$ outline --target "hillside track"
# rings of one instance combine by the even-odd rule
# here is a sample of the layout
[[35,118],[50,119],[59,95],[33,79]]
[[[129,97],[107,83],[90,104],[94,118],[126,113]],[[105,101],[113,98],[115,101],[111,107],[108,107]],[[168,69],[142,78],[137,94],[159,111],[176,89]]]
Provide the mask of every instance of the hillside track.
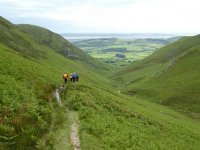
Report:
[[[81,150],[80,141],[80,139],[78,133],[78,127],[77,120],[75,116],[75,113],[66,109],[66,111],[68,115],[70,121],[71,127],[70,137],[71,143],[73,147],[74,150]],[[62,107],[63,106],[60,96],[60,92],[61,92],[66,88],[62,86],[58,89],[57,88],[54,94],[55,97],[58,104],[58,105]]]

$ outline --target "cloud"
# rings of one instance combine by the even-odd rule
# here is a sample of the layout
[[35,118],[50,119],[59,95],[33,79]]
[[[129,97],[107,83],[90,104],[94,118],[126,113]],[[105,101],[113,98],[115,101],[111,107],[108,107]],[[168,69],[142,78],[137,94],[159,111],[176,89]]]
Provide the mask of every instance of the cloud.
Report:
[[[197,7],[200,6],[200,2],[197,0],[189,0],[191,1],[183,0],[94,0],[78,0],[74,1],[68,0],[56,0],[58,1],[50,0],[42,0],[44,1],[36,0],[29,0],[28,2],[25,0],[0,0],[0,9],[2,14],[16,21],[16,23],[30,23],[25,20],[32,20],[31,22],[35,24],[48,26],[51,29],[53,29],[58,32],[68,32],[69,29],[72,32],[82,31],[83,32],[91,32],[89,31],[98,32],[166,32],[200,32],[200,22],[198,14],[200,14],[200,9]],[[44,20],[49,23],[42,23],[36,20]]]
[[39,7],[46,7],[50,6],[49,3],[47,3],[43,1],[44,2],[37,0],[28,0],[30,1],[22,0],[18,1],[20,0],[1,0],[0,3],[2,5],[6,6],[15,10],[15,9],[19,9],[17,10],[21,9],[32,10]]

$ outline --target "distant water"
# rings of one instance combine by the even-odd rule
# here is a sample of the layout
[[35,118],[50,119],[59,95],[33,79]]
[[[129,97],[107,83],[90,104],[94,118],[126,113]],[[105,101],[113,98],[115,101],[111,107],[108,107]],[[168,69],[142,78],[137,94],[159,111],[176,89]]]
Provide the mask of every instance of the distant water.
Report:
[[144,39],[151,38],[155,39],[170,38],[176,36],[178,35],[170,34],[148,34],[150,33],[144,34],[146,33],[138,34],[140,33],[134,34],[128,34],[112,33],[98,33],[100,34],[96,33],[95,34],[85,33],[69,33],[67,34],[62,34],[63,37],[69,40],[78,40],[93,39],[110,38],[114,38],[131,39]]

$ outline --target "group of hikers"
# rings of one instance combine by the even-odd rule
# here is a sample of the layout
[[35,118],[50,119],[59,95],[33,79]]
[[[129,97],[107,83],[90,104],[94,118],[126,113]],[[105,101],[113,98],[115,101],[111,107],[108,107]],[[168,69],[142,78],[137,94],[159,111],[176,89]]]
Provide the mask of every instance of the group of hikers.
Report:
[[78,82],[79,78],[78,74],[75,72],[73,74],[72,72],[69,76],[68,73],[66,73],[63,75],[64,83],[66,84],[68,80],[68,78],[69,78],[71,82]]

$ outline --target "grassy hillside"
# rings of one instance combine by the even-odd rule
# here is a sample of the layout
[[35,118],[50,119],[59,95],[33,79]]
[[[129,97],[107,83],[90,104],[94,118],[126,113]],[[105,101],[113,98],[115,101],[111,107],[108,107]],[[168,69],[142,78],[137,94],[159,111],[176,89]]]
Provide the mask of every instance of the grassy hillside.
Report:
[[190,37],[186,37],[182,38],[176,42],[170,44],[164,47],[159,50],[154,52],[153,54],[146,58],[133,64],[128,66],[129,67],[124,68],[119,72],[117,73],[121,73],[124,74],[129,73],[132,71],[133,71],[144,68],[148,66],[154,65],[169,61],[177,57],[185,52],[191,48],[199,45],[200,43],[200,35],[196,35],[198,36]]
[[52,32],[44,28],[43,28],[36,26],[31,25],[27,25],[23,24],[25,25],[18,25],[17,28],[21,30],[21,31],[30,35],[34,37],[37,41],[38,42],[47,46],[53,49],[62,55],[63,55],[70,58],[79,59],[86,61],[90,61],[88,60],[92,58],[90,57],[80,49],[76,47],[72,44],[66,40],[58,34]]
[[[58,53],[49,46],[39,43],[31,34],[27,34],[18,30],[15,26],[5,20],[1,19],[5,23],[1,24],[0,35],[4,37],[0,41],[0,115],[0,145],[1,149],[56,149],[61,146],[64,149],[72,149],[70,145],[70,127],[68,115],[66,112],[66,108],[74,112],[77,116],[82,149],[173,149],[198,149],[200,146],[199,142],[200,138],[200,125],[199,121],[195,121],[168,108],[140,99],[131,97],[120,93],[112,88],[112,82],[103,76],[96,73],[96,69],[79,59],[69,59]],[[66,86],[66,90],[62,93],[62,101],[65,107],[58,107],[52,93],[63,83],[62,75],[65,71],[70,72],[78,71],[81,80],[74,84],[69,82]],[[66,148],[59,144],[65,140]]]
[[44,57],[45,54],[41,50],[40,51],[36,45],[32,44],[33,42],[33,40],[29,37],[18,30],[16,28],[13,24],[9,22],[2,18],[0,18],[1,24],[0,28],[1,30],[0,39],[1,43],[2,43],[9,47],[18,52],[25,57],[32,57],[37,58]]
[[53,97],[53,92],[59,85],[63,83],[62,78],[62,74],[67,71],[68,73],[76,71],[79,73],[80,79],[86,82],[90,82],[95,84],[104,83],[105,87],[109,82],[93,72],[93,66],[87,64],[83,61],[79,60],[71,60],[64,57],[48,47],[37,42],[33,37],[18,30],[16,26],[1,17],[0,33],[0,56],[1,54],[0,63],[0,107],[1,116],[0,123],[0,147],[4,149],[26,149],[42,148],[43,145],[47,145],[47,148],[52,148],[54,144],[54,139],[53,135],[56,130],[61,127],[63,123],[67,122],[67,118],[63,119],[67,115],[63,115],[66,109],[60,109],[56,104]]
[[[0,63],[1,68],[0,73],[0,87],[1,91],[0,94],[0,101],[1,105],[0,110],[1,114],[0,127],[1,133],[0,142],[1,148],[6,149],[8,148],[13,149],[14,147],[18,149],[22,149],[26,148],[29,149],[36,146],[36,144],[42,140],[40,137],[44,137],[46,139],[42,139],[46,142],[49,140],[48,137],[49,130],[52,119],[51,115],[52,115],[54,108],[52,101],[53,100],[52,93],[56,86],[59,82],[58,73],[51,72],[51,68],[20,56],[16,54],[13,50],[2,44],[0,44],[0,52],[1,56]],[[47,143],[50,145],[52,143]]]
[[186,37],[157,51],[150,56],[141,61],[137,62],[118,72],[116,78],[121,84],[125,83],[126,84],[120,88],[128,94],[133,95],[141,96],[151,100],[152,101],[160,103],[164,105],[170,106],[186,113],[193,116],[191,117],[199,118],[200,110],[198,106],[200,105],[199,88],[199,84],[200,80],[199,76],[200,72],[199,65],[200,36],[199,35],[192,37]]
[[79,131],[82,149],[151,149],[149,150],[160,149],[166,150],[169,149],[198,149],[199,147],[200,129],[199,122],[196,122],[165,107],[151,103],[141,99],[137,99],[129,97],[107,88],[108,89],[101,88],[102,86],[85,83],[74,84],[69,86],[63,96],[63,101],[66,107],[78,114],[79,120]]
[[79,48],[75,46],[71,43],[69,42],[61,36],[60,35],[41,27],[30,25],[24,24],[22,25],[17,25],[16,28],[23,32],[32,37],[38,42],[43,45],[45,45],[56,51],[58,53],[72,60],[78,60],[84,62],[94,69],[99,73],[101,73],[105,74],[114,70],[115,70],[115,68],[99,61],[98,60],[93,58]]

